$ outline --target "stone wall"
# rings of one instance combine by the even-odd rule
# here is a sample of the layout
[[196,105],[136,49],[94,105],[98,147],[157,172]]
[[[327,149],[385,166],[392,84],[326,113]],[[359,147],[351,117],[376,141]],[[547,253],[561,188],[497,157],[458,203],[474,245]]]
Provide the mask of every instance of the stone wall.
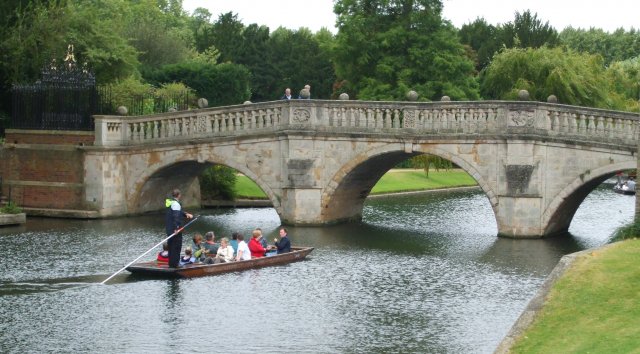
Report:
[[5,141],[9,144],[40,144],[67,145],[90,146],[94,144],[94,132],[76,131],[54,131],[26,130],[8,129],[6,130]]

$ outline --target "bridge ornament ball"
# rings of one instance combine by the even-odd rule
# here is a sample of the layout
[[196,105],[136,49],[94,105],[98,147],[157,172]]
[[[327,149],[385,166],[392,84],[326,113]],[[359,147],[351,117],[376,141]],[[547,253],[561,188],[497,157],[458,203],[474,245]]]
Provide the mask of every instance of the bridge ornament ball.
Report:
[[363,204],[372,187],[385,172],[407,158],[425,153],[436,155],[452,161],[470,174],[487,196],[494,211],[500,234],[513,237],[539,237],[566,231],[576,209],[591,190],[618,170],[635,168],[638,136],[638,116],[630,113],[529,101],[431,102],[385,102],[305,100],[290,100],[211,108],[135,117],[95,116],[95,144],[87,152],[85,159],[86,200],[103,216],[138,213],[157,209],[170,185],[185,189],[185,203],[197,204],[199,200],[197,177],[206,166],[218,163],[232,167],[255,181],[267,195],[284,223],[299,224],[325,224],[361,218]]

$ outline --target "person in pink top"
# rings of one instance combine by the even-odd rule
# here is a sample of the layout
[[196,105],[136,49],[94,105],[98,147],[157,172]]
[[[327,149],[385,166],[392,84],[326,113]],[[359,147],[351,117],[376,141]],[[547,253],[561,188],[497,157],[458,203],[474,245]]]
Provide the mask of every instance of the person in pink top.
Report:
[[257,258],[264,257],[265,255],[266,250],[261,244],[259,240],[261,236],[261,231],[257,229],[253,231],[251,240],[249,242],[248,246],[251,253],[251,257],[253,258]]

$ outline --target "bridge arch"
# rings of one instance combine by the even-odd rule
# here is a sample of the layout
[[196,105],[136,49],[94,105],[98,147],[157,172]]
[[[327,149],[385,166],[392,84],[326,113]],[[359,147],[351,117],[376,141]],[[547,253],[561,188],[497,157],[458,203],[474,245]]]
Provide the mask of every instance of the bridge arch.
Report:
[[562,191],[555,196],[543,213],[541,221],[545,231],[543,235],[550,235],[567,232],[574,215],[579,207],[587,196],[598,186],[610,177],[614,176],[617,171],[635,169],[636,165],[635,160],[630,160],[604,166],[591,170],[586,179],[584,175],[577,177],[564,187]]
[[183,205],[188,206],[199,206],[201,196],[198,178],[206,168],[215,165],[221,165],[229,167],[243,174],[252,180],[263,190],[278,211],[279,205],[279,199],[275,195],[271,187],[245,165],[235,163],[231,160],[224,160],[220,158],[210,157],[204,160],[189,156],[166,161],[152,168],[145,169],[144,173],[137,177],[132,188],[130,209],[134,213],[139,213],[158,210],[160,205],[164,205],[164,199],[167,193],[174,188],[179,188],[183,194]]
[[494,216],[496,212],[497,202],[496,194],[472,163],[460,156],[450,152],[436,144],[413,144],[409,150],[404,143],[393,143],[365,151],[353,157],[334,174],[324,191],[321,198],[322,218],[334,222],[350,220],[360,220],[365,199],[379,179],[388,171],[402,161],[408,158],[424,154],[429,154],[441,157],[451,161],[473,177],[487,196],[494,211]]

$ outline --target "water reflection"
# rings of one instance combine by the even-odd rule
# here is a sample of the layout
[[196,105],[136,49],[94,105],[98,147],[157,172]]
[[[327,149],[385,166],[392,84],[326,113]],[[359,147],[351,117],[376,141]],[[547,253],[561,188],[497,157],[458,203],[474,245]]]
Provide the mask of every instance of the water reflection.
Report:
[[[633,219],[634,199],[598,189],[590,195],[577,212],[568,235],[542,240],[517,240],[497,238],[495,217],[484,194],[477,192],[461,192],[369,200],[365,206],[363,222],[325,227],[290,227],[292,243],[317,247],[308,260],[287,265],[189,280],[164,280],[137,278],[124,273],[111,280],[108,286],[95,285],[165,237],[160,214],[109,220],[67,220],[30,218],[26,227],[0,229],[0,240],[5,255],[0,267],[0,315],[3,319],[0,341],[0,352],[33,351],[128,352],[172,351],[211,352],[335,353],[352,352],[491,352],[562,255],[606,243],[613,229]],[[193,232],[215,231],[217,238],[239,231],[247,235],[254,227],[261,227],[270,241],[276,235],[280,220],[273,209],[201,210],[202,216],[184,237],[187,245]],[[240,349],[236,338],[249,338],[253,340]],[[211,344],[200,344],[196,339],[211,335]],[[281,341],[282,332],[296,337],[293,341]],[[31,341],[45,334],[47,341]]]

